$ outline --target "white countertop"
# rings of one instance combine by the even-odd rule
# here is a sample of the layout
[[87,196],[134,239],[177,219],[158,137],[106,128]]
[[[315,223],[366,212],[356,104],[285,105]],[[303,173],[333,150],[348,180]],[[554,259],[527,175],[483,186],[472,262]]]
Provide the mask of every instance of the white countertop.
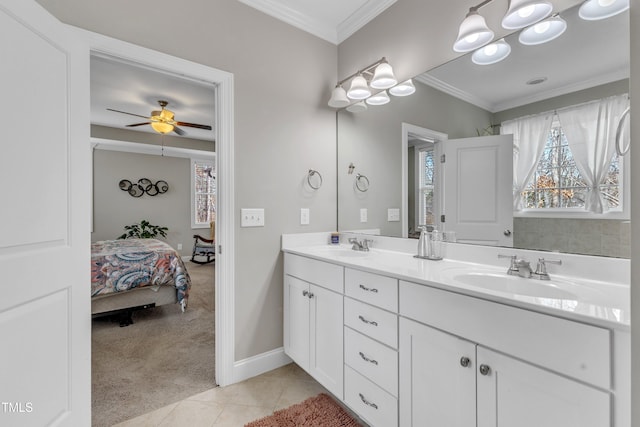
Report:
[[[629,330],[630,318],[630,308],[629,285],[588,279],[581,277],[571,277],[550,273],[552,278],[549,282],[506,275],[508,263],[503,267],[449,259],[433,261],[414,258],[412,254],[400,251],[374,248],[367,252],[353,251],[350,245],[309,244],[308,245],[287,245],[283,243],[283,251],[395,278],[487,300],[607,328],[623,330]],[[497,290],[491,288],[494,282],[509,286],[499,286]],[[538,296],[537,289],[543,289]]]

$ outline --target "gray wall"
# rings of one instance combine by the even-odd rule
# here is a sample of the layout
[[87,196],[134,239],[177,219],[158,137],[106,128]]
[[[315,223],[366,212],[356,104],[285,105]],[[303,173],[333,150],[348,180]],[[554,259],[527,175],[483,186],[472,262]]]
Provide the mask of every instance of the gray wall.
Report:
[[[190,255],[193,247],[193,233],[209,238],[209,229],[191,229],[190,210],[191,200],[190,159],[143,154],[110,151],[95,149],[94,154],[93,221],[92,241],[115,239],[124,232],[124,226],[137,223],[144,219],[155,225],[166,226],[169,230],[165,241],[177,250],[179,244],[184,245],[180,255]],[[169,189],[166,193],[152,196],[146,194],[136,199],[118,187],[118,183],[124,178],[136,183],[139,178],[147,178],[154,182],[164,179],[169,185]]]
[[[491,121],[491,113],[414,80],[416,92],[408,97],[393,97],[389,104],[369,108],[366,112],[352,113],[342,109],[338,114],[338,126],[339,130],[338,145],[338,180],[339,214],[338,225],[340,230],[379,229],[382,235],[391,236],[402,236],[401,222],[387,222],[387,208],[400,208],[403,215],[406,207],[402,206],[401,193],[402,178],[401,167],[401,139],[403,122],[448,134],[449,138],[457,138],[477,136],[477,130],[485,128]],[[356,173],[363,173],[370,181],[370,188],[366,193],[355,190],[354,182]],[[361,223],[359,213],[361,208],[368,209],[368,223]],[[352,175],[348,175],[348,167],[351,162],[356,167]],[[456,116],[450,115],[450,111],[456,111]]]
[[[326,231],[336,228],[335,113],[325,105],[336,81],[337,55],[336,46],[270,17],[235,0],[190,0],[179,3],[167,0],[112,1],[90,0],[80,1],[38,0],[41,4],[62,21],[69,24],[229,72],[234,74],[235,132],[235,191],[237,211],[235,285],[235,324],[236,332],[235,359],[239,360],[281,347],[283,343],[282,330],[282,257],[280,251],[280,236],[284,233]],[[244,207],[263,207],[266,214],[265,228],[239,228],[240,209]],[[318,170],[325,180],[322,189],[313,193],[304,191],[303,181],[309,168]],[[310,208],[311,225],[299,226],[301,207]]]

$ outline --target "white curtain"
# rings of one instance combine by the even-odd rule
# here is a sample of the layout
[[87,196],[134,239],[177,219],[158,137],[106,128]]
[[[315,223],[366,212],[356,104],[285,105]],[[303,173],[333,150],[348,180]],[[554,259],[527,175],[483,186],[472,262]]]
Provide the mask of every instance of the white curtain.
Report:
[[501,134],[513,134],[514,153],[513,154],[513,203],[514,211],[521,211],[524,207],[523,192],[536,169],[537,165],[545,147],[553,118],[551,114],[541,115],[521,118],[501,123]]
[[600,190],[600,185],[606,176],[615,151],[615,138],[617,127],[622,115],[628,104],[628,95],[621,95],[557,111],[559,119],[578,169],[589,188],[586,195],[585,208],[589,212],[601,213],[605,210]]

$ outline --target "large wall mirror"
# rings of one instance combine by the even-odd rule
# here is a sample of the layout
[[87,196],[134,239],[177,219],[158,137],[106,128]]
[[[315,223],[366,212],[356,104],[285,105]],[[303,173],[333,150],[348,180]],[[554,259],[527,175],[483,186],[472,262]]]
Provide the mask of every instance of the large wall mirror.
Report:
[[[551,42],[533,46],[520,44],[517,32],[504,38],[511,47],[511,54],[503,61],[490,65],[476,65],[469,54],[413,78],[416,93],[407,97],[392,97],[391,102],[381,106],[369,106],[366,111],[354,113],[344,110],[338,111],[338,231],[360,231],[395,237],[416,237],[417,218],[427,205],[434,224],[446,231],[449,224],[447,219],[441,224],[440,208],[448,215],[446,203],[453,191],[443,182],[448,160],[442,165],[440,156],[451,141],[500,133],[500,124],[511,119],[544,113],[553,114],[561,109],[629,93],[629,12],[596,22],[579,19],[577,6],[559,13],[568,24],[565,33]],[[624,208],[597,215],[578,208],[569,211],[530,209],[513,212],[513,196],[508,200],[512,223],[506,229],[511,235],[507,242],[483,242],[520,248],[628,258],[630,254],[628,198],[631,189],[626,184],[618,196]],[[507,187],[512,188],[513,166],[508,164],[509,176],[494,173],[492,179],[508,180]],[[619,165],[621,183],[629,182],[622,156]],[[428,199],[421,192],[430,185],[437,190]],[[477,171],[493,169],[477,163]],[[480,200],[478,215],[487,210]],[[475,193],[482,199],[483,191]],[[423,176],[415,177],[419,170]]]

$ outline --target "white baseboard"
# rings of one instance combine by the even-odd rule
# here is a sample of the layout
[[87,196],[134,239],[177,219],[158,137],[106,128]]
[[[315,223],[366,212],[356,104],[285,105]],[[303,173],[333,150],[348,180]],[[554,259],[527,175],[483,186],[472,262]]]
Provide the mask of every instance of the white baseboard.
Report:
[[284,352],[284,348],[282,347],[248,358],[234,362],[233,371],[233,383],[242,381],[291,363],[292,361]]

